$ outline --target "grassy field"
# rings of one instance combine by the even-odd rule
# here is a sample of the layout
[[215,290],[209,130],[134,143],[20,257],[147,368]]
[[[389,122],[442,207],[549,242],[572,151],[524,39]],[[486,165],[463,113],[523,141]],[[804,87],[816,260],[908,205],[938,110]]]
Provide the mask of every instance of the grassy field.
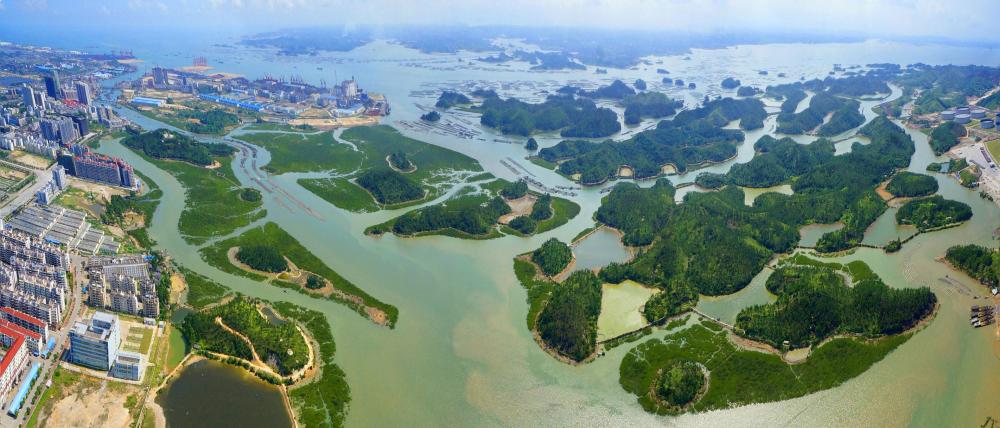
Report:
[[986,146],[990,154],[995,162],[1000,162],[1000,140],[993,140],[985,143]]
[[272,173],[323,171],[331,171],[342,176],[335,178],[301,179],[299,184],[337,207],[354,212],[372,212],[381,208],[368,193],[348,180],[370,169],[388,167],[387,156],[401,150],[418,169],[404,176],[427,189],[427,196],[415,203],[435,197],[443,191],[453,172],[464,172],[469,175],[483,170],[477,161],[465,155],[404,136],[390,126],[365,126],[348,129],[341,134],[342,142],[336,141],[331,132],[311,135],[261,133],[244,135],[239,138],[250,143],[264,147],[271,153],[271,161],[263,168]]
[[194,309],[203,309],[206,305],[218,301],[230,293],[228,288],[204,276],[182,267],[177,268],[183,275],[188,288],[186,303]]
[[556,283],[546,280],[534,280],[538,270],[533,263],[515,258],[513,262],[515,274],[521,285],[527,290],[527,299],[529,306],[526,322],[529,331],[534,331],[535,327],[535,322],[546,301],[548,300]]
[[348,211],[360,213],[374,212],[379,210],[379,206],[368,192],[344,178],[298,179],[298,184],[323,199],[337,207]]
[[[42,393],[35,404],[30,406],[33,411],[25,426],[29,428],[39,426],[40,421],[39,418],[42,413],[49,414],[54,403],[62,398],[67,394],[66,390],[81,382],[87,383],[89,388],[96,389],[98,384],[94,379],[77,373],[56,367],[51,378],[53,384]],[[28,407],[27,402],[24,407]],[[27,410],[22,407],[22,411]]]
[[363,153],[354,150],[351,146],[337,142],[330,131],[322,133],[310,135],[298,134],[255,133],[242,135],[236,138],[267,149],[271,156],[269,163],[262,168],[267,171],[276,174],[291,172],[306,172],[335,170],[339,172],[350,172],[360,167],[363,160]]
[[144,354],[148,354],[153,338],[153,331],[151,328],[141,327],[131,327],[125,337],[125,342],[124,346],[127,350]]
[[175,176],[187,190],[185,197],[185,208],[180,217],[179,229],[186,242],[193,244],[200,244],[215,236],[222,236],[265,216],[266,212],[260,209],[262,203],[258,201],[246,201],[239,197],[241,189],[231,168],[232,157],[214,158],[222,164],[220,168],[208,169],[181,162],[157,160],[136,152],[147,160]]
[[168,373],[178,366],[186,355],[187,353],[187,345],[179,329],[171,327],[168,339],[169,348],[165,363],[164,373]]
[[636,395],[639,402],[647,411],[663,414],[669,413],[668,409],[659,406],[649,395],[650,387],[659,369],[677,361],[695,361],[705,366],[710,372],[709,388],[703,397],[692,405],[691,410],[698,412],[751,404],[784,400],[835,387],[861,374],[907,340],[910,334],[889,337],[875,341],[865,341],[846,338],[835,339],[815,349],[804,363],[793,365],[786,364],[777,355],[737,349],[727,338],[727,333],[716,325],[704,322],[660,339],[651,339],[630,350],[620,364],[620,384],[627,391]]
[[200,250],[203,259],[210,264],[224,271],[256,280],[262,281],[267,279],[258,274],[244,270],[230,263],[228,257],[229,248],[253,245],[262,245],[274,247],[299,268],[324,277],[338,290],[361,299],[363,306],[350,300],[340,298],[334,293],[330,298],[350,307],[363,316],[367,316],[365,306],[376,308],[386,312],[389,327],[394,326],[398,316],[398,309],[371,296],[330,268],[321,260],[304,247],[294,238],[274,223],[269,222],[262,226],[251,229],[238,236],[215,243]]

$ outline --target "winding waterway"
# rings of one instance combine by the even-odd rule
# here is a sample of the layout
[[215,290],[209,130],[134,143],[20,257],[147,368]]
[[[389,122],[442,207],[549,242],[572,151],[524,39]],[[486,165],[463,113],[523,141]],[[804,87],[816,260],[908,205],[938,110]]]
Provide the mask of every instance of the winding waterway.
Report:
[[[942,302],[939,316],[928,327],[868,371],[840,387],[796,399],[677,417],[648,415],[618,384],[618,363],[634,344],[621,346],[583,367],[558,363],[538,347],[525,327],[525,293],[514,278],[510,259],[554,237],[567,242],[590,225],[602,195],[596,187],[576,192],[582,212],[565,226],[534,237],[471,241],[442,237],[407,238],[364,236],[363,228],[400,214],[394,211],[355,215],[338,209],[296,185],[296,173],[270,177],[257,170],[234,168],[243,185],[261,188],[260,180],[282,191],[265,193],[266,221],[276,222],[334,269],[376,297],[399,307],[400,317],[395,331],[377,326],[335,302],[314,299],[219,271],[201,260],[196,250],[182,240],[176,226],[184,204],[184,189],[176,179],[114,142],[100,150],[124,158],[162,187],[164,198],[153,216],[150,235],[182,265],[248,295],[291,302],[325,313],[338,343],[336,361],[346,372],[352,395],[348,426],[600,426],[619,425],[776,426],[971,426],[1000,415],[1000,361],[994,353],[991,329],[971,330],[965,320],[974,298],[938,279],[949,276],[982,296],[983,288],[934,260],[949,246],[962,243],[990,244],[1000,215],[996,206],[944,176],[936,176],[944,196],[971,204],[975,217],[962,227],[918,236],[893,255],[863,248],[843,260],[864,259],[892,287],[930,286]],[[429,55],[381,42],[348,52],[307,57],[279,57],[270,50],[226,47],[232,38],[147,41],[139,35],[130,47],[148,64],[183,66],[194,53],[210,57],[219,69],[248,75],[300,75],[308,81],[331,80],[330,70],[359,77],[362,86],[387,95],[394,106],[390,124],[413,120],[422,112],[415,104],[432,104],[432,98],[411,94],[414,89],[459,85],[467,81],[510,84],[498,87],[502,96],[539,96],[539,90],[559,87],[569,81],[604,83],[613,78],[648,80],[652,90],[662,89],[692,105],[705,95],[723,94],[717,83],[729,75],[759,86],[825,76],[833,64],[902,63],[1000,63],[997,53],[980,49],[891,43],[875,41],[855,44],[742,46],[716,50],[695,50],[688,56],[653,58],[663,64],[596,75],[591,71],[538,73],[519,66],[493,67],[457,62],[480,56],[472,53]],[[514,178],[499,162],[504,158],[523,159],[522,146],[403,130],[407,135],[474,156],[495,176]],[[766,302],[765,271],[746,289],[731,296],[704,300],[698,307],[712,315],[731,321],[742,306]],[[775,128],[772,116],[761,130],[750,132],[734,160],[705,169],[724,173],[734,162],[745,162],[753,156],[752,143]],[[673,77],[698,82],[698,91],[660,87],[654,69],[666,67]],[[919,173],[933,158],[921,133],[912,132],[918,147],[911,168]],[[519,162],[546,185],[571,185],[556,173],[526,162]],[[120,113],[149,129],[164,125],[122,109]],[[674,183],[692,182],[696,172],[669,177]],[[557,143],[557,135],[538,138],[542,147]],[[257,167],[266,164],[266,151],[258,149]],[[210,426],[209,422],[190,421],[191,426]],[[98,43],[79,41],[79,49]],[[776,78],[777,71],[787,72],[788,78]],[[773,71],[766,77],[756,72],[763,69]]]

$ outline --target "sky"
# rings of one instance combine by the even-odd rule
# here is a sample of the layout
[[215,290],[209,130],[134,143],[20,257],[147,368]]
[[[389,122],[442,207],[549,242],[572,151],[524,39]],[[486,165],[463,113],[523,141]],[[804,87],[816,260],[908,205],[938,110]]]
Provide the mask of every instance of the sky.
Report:
[[206,0],[0,0],[0,25],[15,27],[29,26],[43,30],[51,24],[63,29],[166,28],[213,28],[247,32],[336,24],[368,25],[423,24],[499,25],[635,28],[673,32],[726,33],[750,32],[861,36],[884,38],[929,38],[1000,43],[995,24],[1000,16],[1000,4],[995,0],[614,0]]

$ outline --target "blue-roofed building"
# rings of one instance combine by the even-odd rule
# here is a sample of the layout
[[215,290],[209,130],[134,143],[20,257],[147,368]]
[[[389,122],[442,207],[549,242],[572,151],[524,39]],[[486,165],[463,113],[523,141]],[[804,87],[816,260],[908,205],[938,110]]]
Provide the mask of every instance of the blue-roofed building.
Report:
[[130,100],[132,104],[141,105],[145,105],[157,107],[164,105],[166,101],[162,99],[151,98],[145,97],[134,97]]

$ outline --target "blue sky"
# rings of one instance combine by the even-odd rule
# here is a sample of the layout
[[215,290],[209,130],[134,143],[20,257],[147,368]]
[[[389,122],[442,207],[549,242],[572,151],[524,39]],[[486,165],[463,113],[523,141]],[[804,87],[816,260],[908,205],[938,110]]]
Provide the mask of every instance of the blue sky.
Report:
[[995,0],[825,0],[500,0],[414,0],[408,1],[386,0],[105,0],[0,0],[0,23],[13,27],[31,26],[43,31],[49,25],[58,25],[64,28],[207,27],[245,31],[331,24],[366,24],[381,25],[404,24],[506,24],[536,26],[623,27],[692,32],[762,32],[867,35],[875,37],[935,37],[1000,43],[995,24],[1000,16],[1000,4]]

